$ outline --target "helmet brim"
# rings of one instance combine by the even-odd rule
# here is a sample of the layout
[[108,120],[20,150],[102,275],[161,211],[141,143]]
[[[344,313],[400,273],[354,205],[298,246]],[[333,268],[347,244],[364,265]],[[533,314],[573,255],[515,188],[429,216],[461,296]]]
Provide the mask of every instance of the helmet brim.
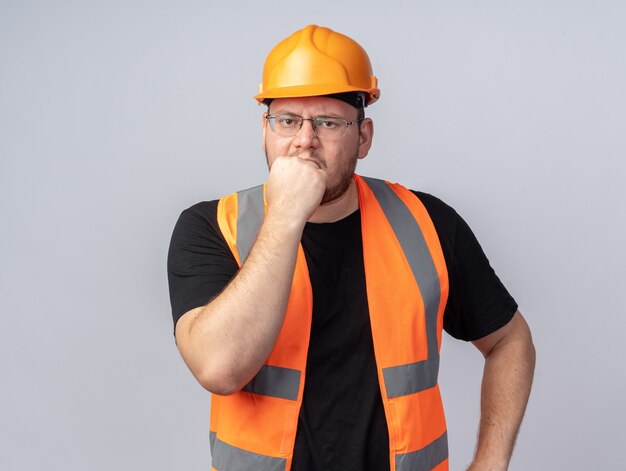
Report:
[[345,84],[317,84],[313,85],[306,85],[283,87],[272,90],[267,90],[253,97],[261,104],[266,99],[290,98],[307,97],[322,96],[350,92],[362,92],[366,94],[366,104],[369,105],[377,101],[380,95],[380,90],[377,88],[371,88],[369,89],[349,86]]

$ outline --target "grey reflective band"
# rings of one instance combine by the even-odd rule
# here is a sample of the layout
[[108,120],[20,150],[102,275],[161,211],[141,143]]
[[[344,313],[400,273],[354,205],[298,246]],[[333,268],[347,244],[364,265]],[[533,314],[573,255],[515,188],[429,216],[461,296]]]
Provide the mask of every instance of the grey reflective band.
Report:
[[363,177],[378,201],[401,247],[417,283],[424,301],[428,355],[428,359],[420,362],[405,365],[401,365],[383,369],[383,374],[388,397],[392,398],[415,393],[434,387],[437,382],[439,366],[439,358],[437,336],[437,320],[440,297],[439,277],[421,229],[409,209],[391,188],[382,180]]
[[264,217],[264,201],[263,184],[249,189],[237,192],[238,202],[237,235],[237,248],[242,266],[249,253],[256,238]]
[[212,459],[212,467],[219,471],[285,471],[286,467],[286,458],[278,458],[259,454],[241,449],[226,443],[215,437],[211,453]]
[[214,446],[216,439],[216,432],[210,432],[209,438],[210,440],[210,449],[211,455],[213,454]]
[[256,375],[242,390],[256,394],[297,401],[300,382],[300,371],[293,369],[286,368],[268,365],[264,365]]
[[447,432],[443,432],[445,433],[425,447],[414,452],[396,455],[396,471],[429,471],[448,458],[448,451]]
[[383,370],[383,374],[388,397],[392,398],[404,396],[432,388],[437,384],[439,363],[439,355],[427,360],[409,364],[385,368]]

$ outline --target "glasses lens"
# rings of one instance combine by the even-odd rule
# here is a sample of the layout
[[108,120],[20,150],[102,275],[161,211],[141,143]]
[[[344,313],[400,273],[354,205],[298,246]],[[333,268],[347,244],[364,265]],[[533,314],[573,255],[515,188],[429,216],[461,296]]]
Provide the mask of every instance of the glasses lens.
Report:
[[314,125],[316,133],[320,137],[330,139],[337,139],[343,136],[347,127],[347,122],[340,118],[319,117],[314,119]]
[[302,118],[297,116],[291,115],[277,115],[269,117],[271,126],[274,131],[280,134],[289,136],[297,134],[301,127]]

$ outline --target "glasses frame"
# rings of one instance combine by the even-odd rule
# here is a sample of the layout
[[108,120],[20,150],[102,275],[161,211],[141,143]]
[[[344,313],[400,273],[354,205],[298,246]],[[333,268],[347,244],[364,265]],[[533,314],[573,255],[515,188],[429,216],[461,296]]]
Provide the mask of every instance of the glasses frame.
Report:
[[[361,117],[355,120],[350,121],[340,117],[326,116],[319,116],[311,118],[305,118],[298,115],[286,113],[282,113],[280,114],[267,114],[265,117],[269,122],[272,132],[285,137],[292,137],[297,135],[305,121],[310,121],[312,126],[313,132],[319,137],[320,137],[317,131],[317,125],[325,120],[339,120],[345,122],[346,126],[342,134],[335,137],[336,139],[340,139],[345,135],[347,130],[350,125],[362,122],[366,117]],[[299,119],[300,123],[297,131],[292,134],[281,133],[275,129],[275,119],[279,117],[286,117]],[[328,138],[328,136],[324,136],[323,138]]]

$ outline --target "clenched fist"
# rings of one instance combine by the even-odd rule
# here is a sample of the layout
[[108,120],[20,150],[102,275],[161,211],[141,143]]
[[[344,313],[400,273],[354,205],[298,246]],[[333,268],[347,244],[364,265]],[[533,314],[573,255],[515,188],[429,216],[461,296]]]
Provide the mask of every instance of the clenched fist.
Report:
[[292,221],[304,224],[311,216],[319,206],[326,188],[327,174],[322,165],[312,157],[291,156],[293,157],[278,157],[273,161],[270,171],[266,191],[266,198],[268,206],[268,211]]

